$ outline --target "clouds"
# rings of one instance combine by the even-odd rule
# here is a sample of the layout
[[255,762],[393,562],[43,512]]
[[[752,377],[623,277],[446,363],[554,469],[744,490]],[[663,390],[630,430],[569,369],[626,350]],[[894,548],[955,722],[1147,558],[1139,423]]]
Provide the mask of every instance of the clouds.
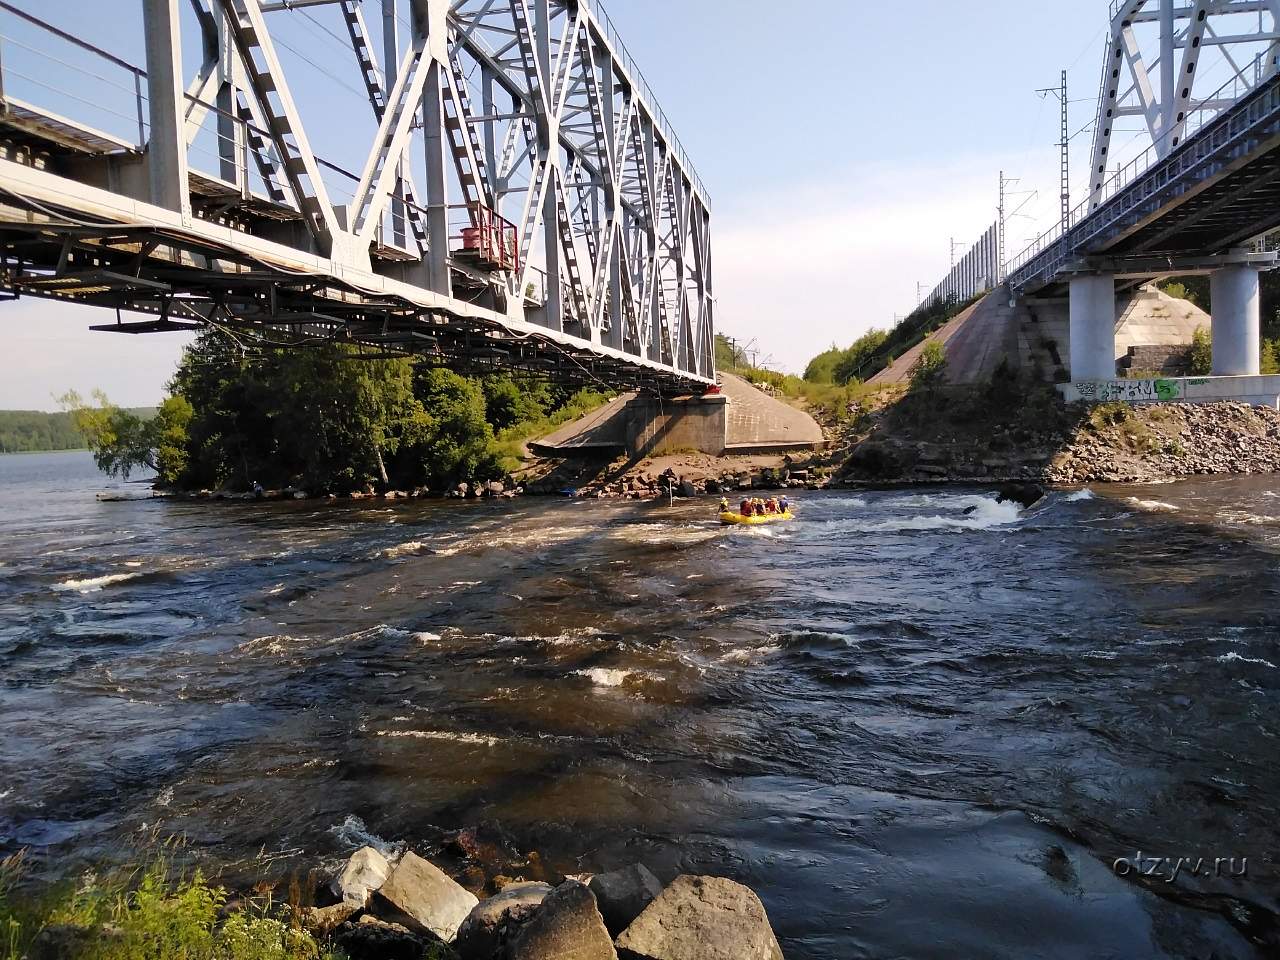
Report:
[[[915,306],[917,281],[931,289],[949,269],[949,237],[967,245],[997,218],[998,171],[1010,158],[965,156],[909,167],[856,166],[838,182],[775,190],[736,198],[729,209],[713,211],[714,282],[718,302],[717,329],[744,341],[757,338],[761,359],[771,355],[773,366],[799,373],[810,358],[835,342],[844,347],[871,326],[885,327]],[[1034,224],[1018,220],[1009,226],[1009,255],[1020,249],[1022,237],[1034,231]],[[1051,152],[1036,157],[1037,166],[1052,165]]]

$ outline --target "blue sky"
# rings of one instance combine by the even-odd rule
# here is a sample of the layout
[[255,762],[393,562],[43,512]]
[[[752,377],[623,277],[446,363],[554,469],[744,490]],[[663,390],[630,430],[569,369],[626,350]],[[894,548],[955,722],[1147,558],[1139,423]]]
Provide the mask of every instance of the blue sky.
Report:
[[[885,326],[914,307],[917,280],[933,286],[947,270],[949,238],[971,242],[994,220],[999,169],[1040,191],[1009,229],[1010,254],[1053,220],[1057,206],[1057,104],[1033,91],[1057,83],[1060,69],[1070,67],[1073,133],[1092,119],[1106,25],[1108,0],[918,0],[908,5],[855,0],[612,0],[608,9],[712,194],[714,268],[720,330],[757,345],[776,367],[795,370],[830,343],[846,344],[871,326]],[[122,405],[157,403],[178,356],[182,339],[91,334],[85,327],[110,320],[110,313],[25,300],[0,305],[0,351],[7,374],[0,378],[0,408],[52,408],[55,394],[100,386]],[[121,13],[95,41],[134,59],[138,0],[109,0]],[[102,8],[85,0],[62,0],[44,14],[74,29],[76,9]],[[1082,171],[1090,139],[1085,132],[1074,143],[1073,169]],[[353,68],[343,63],[344,75],[358,85]],[[338,138],[346,132],[335,124],[326,133]]]

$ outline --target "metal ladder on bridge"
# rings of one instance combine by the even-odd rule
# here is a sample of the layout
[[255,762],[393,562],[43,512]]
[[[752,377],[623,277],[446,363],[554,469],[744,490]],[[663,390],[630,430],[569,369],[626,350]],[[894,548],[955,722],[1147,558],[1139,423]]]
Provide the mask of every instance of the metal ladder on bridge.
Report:
[[[489,179],[482,146],[475,126],[468,121],[473,114],[466,78],[456,52],[450,52],[447,80],[454,96],[445,98],[444,122],[461,185],[468,203],[491,207],[487,186]],[[472,210],[473,226],[478,218]]]
[[289,149],[290,142],[297,144],[297,136],[285,113],[275,107],[269,95],[278,89],[269,68],[259,66],[259,59],[266,61],[265,51],[254,27],[245,19],[246,15],[241,0],[225,0],[228,14],[226,21],[242,52],[242,59],[268,127],[275,140],[283,168],[303,215],[310,220],[313,229],[323,232],[327,229],[323,212],[314,189],[307,189],[306,180],[310,179],[304,160]]
[[[387,105],[387,92],[384,85],[382,72],[379,67],[369,42],[369,36],[360,7],[360,0],[340,0],[339,4],[366,88],[368,98],[379,123],[383,120]],[[410,177],[402,175],[399,179],[400,195],[404,203],[406,218],[420,250],[428,250],[428,235],[426,227],[422,220],[422,210],[415,197]]]
[[578,262],[576,245],[572,225],[564,199],[564,190],[556,190],[557,217],[562,248],[564,256],[564,265],[569,281],[569,288],[572,298],[572,305],[576,314],[574,319],[585,328],[588,322],[588,313],[584,287]]

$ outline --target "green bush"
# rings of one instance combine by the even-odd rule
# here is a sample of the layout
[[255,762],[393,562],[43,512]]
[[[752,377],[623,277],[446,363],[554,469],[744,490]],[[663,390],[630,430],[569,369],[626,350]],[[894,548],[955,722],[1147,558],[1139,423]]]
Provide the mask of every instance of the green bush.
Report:
[[226,915],[227,891],[206,879],[199,871],[184,876],[162,857],[139,871],[104,876],[88,875],[76,885],[49,892],[45,897],[20,902],[16,888],[22,869],[21,855],[0,862],[0,960],[23,960],[41,931],[51,927],[70,927],[87,931],[65,955],[67,960],[323,960],[340,960],[291,922],[290,912],[269,900],[252,903]]
[[1212,341],[1210,332],[1204,326],[1198,326],[1193,333],[1192,344],[1188,356],[1188,365],[1190,373],[1195,376],[1208,376],[1212,370]]
[[1276,374],[1280,373],[1280,340],[1263,339],[1261,346],[1261,357],[1260,372],[1265,375]]
[[941,343],[936,340],[932,340],[925,344],[912,369],[911,376],[911,389],[933,391],[945,382],[947,363],[945,351]]

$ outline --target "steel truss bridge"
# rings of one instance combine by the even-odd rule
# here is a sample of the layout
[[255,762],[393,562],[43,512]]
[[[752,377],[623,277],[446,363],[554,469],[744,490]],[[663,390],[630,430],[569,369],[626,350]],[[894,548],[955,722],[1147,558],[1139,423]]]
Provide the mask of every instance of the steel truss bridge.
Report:
[[[1110,272],[1124,286],[1175,273],[1205,272],[1226,261],[1241,262],[1239,249],[1280,226],[1280,0],[1111,0],[1109,35],[1102,66],[1086,199],[1072,207],[1064,190],[1061,220],[1009,262],[1004,262],[1005,221],[996,221],[994,243],[989,231],[955,266],[927,300],[964,300],[1007,282],[1013,296],[1062,293],[1071,276],[1090,271]],[[1137,122],[1143,150],[1119,163],[1121,124]]]
[[[464,372],[523,368],[561,379],[684,394],[715,383],[709,198],[704,187],[599,0],[138,0],[142,9],[114,24],[121,4],[79,4],[79,21],[61,6],[0,2],[0,290],[117,309],[116,322],[95,328],[138,333],[211,326],[276,344],[347,340],[374,356],[409,352]],[[307,63],[358,96],[341,109],[314,93]],[[340,159],[312,147],[321,139],[344,150]],[[124,49],[108,50],[98,38],[114,33]]]

